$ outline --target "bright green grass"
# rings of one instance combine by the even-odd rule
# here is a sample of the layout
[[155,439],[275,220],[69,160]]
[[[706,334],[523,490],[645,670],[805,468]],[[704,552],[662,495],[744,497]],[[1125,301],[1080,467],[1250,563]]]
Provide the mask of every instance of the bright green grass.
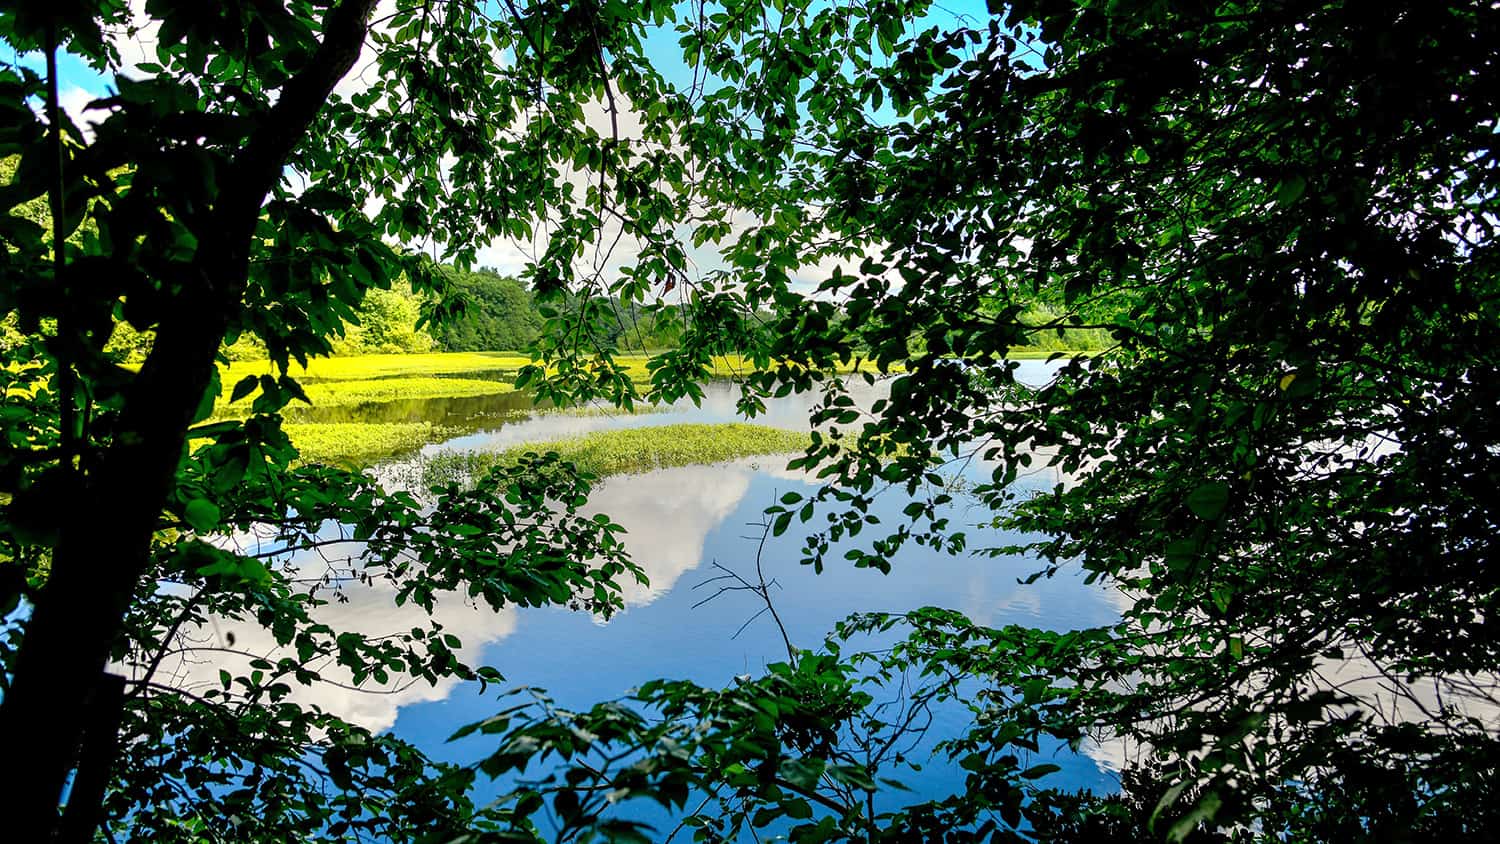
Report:
[[584,471],[599,476],[648,471],[652,469],[715,463],[747,456],[801,452],[811,444],[809,434],[743,423],[721,424],[683,424],[598,432],[575,438],[527,444],[496,452],[452,452],[436,455],[425,463],[423,478],[429,485],[468,480],[498,465],[513,465],[525,454],[555,452]]
[[[291,368],[292,376],[309,383],[439,375],[456,375],[484,372],[515,372],[532,361],[527,355],[507,352],[435,352],[416,354],[388,354],[332,357],[312,359],[305,370],[294,362]],[[245,376],[273,373],[269,360],[235,361],[221,369],[221,380],[227,387]],[[712,377],[732,377],[753,371],[754,365],[740,355],[714,357],[710,370]],[[649,380],[648,355],[615,355],[614,362],[637,380]],[[840,373],[853,371],[853,363],[837,367]],[[873,365],[865,362],[861,371],[873,371]]]
[[377,423],[283,423],[283,429],[300,452],[300,460],[305,463],[319,463],[351,467],[363,467],[397,455],[416,451],[426,444],[443,440],[452,434],[451,430],[429,422]]
[[620,408],[603,401],[596,401],[589,404],[579,406],[535,408],[531,414],[538,417],[552,416],[587,417],[616,416],[637,416],[671,412],[673,408],[669,405],[653,404],[637,404],[628,409]]
[[1018,360],[1046,360],[1055,356],[1061,359],[1073,358],[1083,356],[1095,356],[1100,353],[1101,349],[1057,349],[1030,347],[1014,347],[1007,353],[1007,359]]
[[[300,452],[302,462],[327,464],[358,468],[417,451],[426,444],[438,442],[463,433],[462,429],[422,422],[370,423],[309,423],[283,422],[283,428]],[[604,410],[591,408],[540,411],[562,415],[592,415],[605,413],[627,415],[656,412],[665,408],[641,407],[630,413],[613,409]]]
[[[413,399],[459,398],[512,392],[514,372],[531,361],[527,357],[511,353],[476,353],[462,352],[355,356],[315,359],[306,370],[294,365],[292,370],[315,407],[345,407],[368,403]],[[237,361],[220,372],[224,389],[215,415],[221,417],[247,412],[251,397],[230,406],[227,400],[235,384],[244,376],[266,374],[272,370],[268,361]],[[634,381],[643,387],[649,383],[648,355],[621,355],[615,360]],[[710,376],[718,378],[736,377],[751,370],[751,364],[737,356],[715,357]],[[1015,359],[1036,359],[1058,354],[1073,356],[1083,352],[1028,348],[1012,350]],[[838,368],[844,374],[854,371],[852,364]],[[495,376],[483,378],[449,376],[481,374]],[[860,370],[872,370],[867,363]]]
[[[714,356],[708,369],[711,378],[734,378],[746,375],[755,371],[754,363],[748,359],[738,355]],[[649,383],[651,373],[647,365],[651,357],[647,355],[617,355],[614,359],[616,364],[638,383]],[[855,361],[836,366],[835,371],[840,374],[848,374],[856,371]],[[861,361],[857,371],[868,372],[876,372],[876,366],[868,361]]]
[[[321,358],[310,361],[307,369],[293,364],[290,374],[299,381],[315,407],[336,407],[408,399],[456,398],[504,393],[513,390],[514,372],[531,362],[529,357],[515,353],[459,352],[451,353],[390,354]],[[216,414],[222,417],[244,412],[252,400],[248,398],[231,406],[227,403],[234,386],[245,376],[270,374],[273,370],[269,361],[237,361],[220,370],[223,388]],[[745,374],[754,367],[740,356],[715,357],[709,370],[712,378],[729,378]],[[648,355],[620,355],[614,361],[642,388],[649,384]],[[853,372],[853,366],[844,366],[840,372]]]
[[515,389],[511,382],[497,380],[433,377],[419,377],[375,379],[312,384],[305,389],[314,406],[336,406],[403,399],[436,398],[451,398],[508,393]]
[[[305,379],[308,384],[331,381],[352,381],[382,378],[451,375],[485,372],[513,372],[530,362],[530,357],[521,354],[500,352],[436,352],[438,353],[341,356],[312,359],[305,370],[293,362],[290,373],[300,381]],[[222,383],[228,388],[246,375],[261,375],[274,372],[269,360],[235,362],[220,370]]]

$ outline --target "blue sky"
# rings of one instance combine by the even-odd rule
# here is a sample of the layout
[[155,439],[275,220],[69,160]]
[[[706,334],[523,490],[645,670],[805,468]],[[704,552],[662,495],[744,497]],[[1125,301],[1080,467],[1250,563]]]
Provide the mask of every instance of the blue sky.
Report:
[[[60,87],[77,87],[97,96],[104,95],[107,90],[106,79],[77,57],[66,53],[60,53],[58,59]],[[7,43],[2,54],[7,63],[23,65],[32,69],[40,75],[45,75],[45,60],[41,53],[31,53],[19,56]]]

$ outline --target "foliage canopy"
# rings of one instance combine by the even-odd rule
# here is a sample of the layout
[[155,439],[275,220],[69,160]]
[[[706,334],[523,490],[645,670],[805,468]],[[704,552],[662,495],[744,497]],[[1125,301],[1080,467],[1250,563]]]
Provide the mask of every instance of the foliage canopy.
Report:
[[[124,3],[19,2],[0,14],[0,34],[18,50],[64,51],[116,76],[90,135],[57,110],[57,73],[0,70],[0,156],[20,156],[1,198],[0,309],[17,315],[21,340],[5,352],[4,604],[30,613],[7,630],[1,727],[19,763],[6,766],[0,795],[14,823],[78,838],[104,819],[120,838],[293,837],[540,836],[543,807],[560,821],[552,837],[649,838],[618,806],[651,799],[687,816],[703,841],[779,823],[796,840],[963,840],[1110,827],[1159,835],[1315,839],[1494,836],[1500,651],[1493,563],[1500,442],[1495,239],[1500,12],[1489,3],[1016,1],[983,18],[934,22],[928,2],[618,3],[435,4],[350,0],[273,5],[150,3],[156,55],[127,60],[113,35],[140,25]],[[349,473],[291,463],[277,412],[302,391],[287,375],[218,385],[213,360],[223,344],[254,334],[280,367],[322,352],[363,299],[401,278],[442,302],[445,281],[401,245],[429,241],[462,263],[492,237],[546,241],[525,279],[549,313],[523,384],[556,401],[698,397],[718,352],[746,354],[741,407],[752,412],[777,392],[819,391],[806,457],[828,486],[770,510],[766,530],[829,516],[803,550],[808,564],[883,567],[902,542],[966,548],[938,512],[942,466],[977,454],[996,468],[975,494],[1000,522],[1038,538],[1025,547],[1047,574],[1075,565],[1128,599],[1118,624],[1091,630],[988,629],[946,609],[850,618],[824,645],[726,689],[662,680],[580,714],[523,704],[470,729],[496,738],[496,751],[472,769],[435,765],[390,736],[372,736],[289,698],[326,656],[361,681],[392,676],[491,678],[431,627],[380,641],[320,626],[297,575],[207,537],[271,525],[277,550],[320,542],[325,523],[348,524],[357,562],[338,576],[377,578],[420,607],[460,589],[492,605],[582,602],[607,612],[632,568],[607,521],[576,517],[588,484],[549,457],[499,471],[477,490],[438,489],[430,506]],[[907,727],[867,705],[882,679],[908,675],[912,701],[964,701],[975,717],[941,747],[969,773],[963,792],[877,813],[872,795],[903,768],[887,740]],[[151,677],[180,627],[213,615],[257,617],[298,653],[196,697]],[[1127,795],[1071,798],[1048,789],[1048,768],[1019,761],[1043,739],[1120,741],[1131,750]],[[1017,384],[1006,352],[1046,331],[1108,330],[1115,345],[1034,390]],[[621,307],[685,313],[678,347],[654,357],[645,389],[610,354]],[[829,372],[863,350],[893,377],[888,398],[859,409]],[[545,781],[479,810],[462,796],[476,775],[503,776],[556,754]],[[104,346],[118,322],[157,336],[139,373],[114,367]],[[1061,467],[1071,484],[1019,501],[1008,483],[1039,462]],[[903,524],[871,524],[870,502],[888,484],[919,496]],[[221,387],[255,399],[250,419],[199,426]],[[662,30],[677,39],[690,79],[668,78],[645,47]],[[880,539],[842,561],[825,559],[834,541],[864,531]],[[861,654],[849,643],[868,631],[900,631],[896,648]],[[618,235],[633,244],[623,267],[588,258]],[[62,821],[53,810],[73,769],[78,771]],[[1047,324],[1024,317],[1038,300],[1055,308]]]

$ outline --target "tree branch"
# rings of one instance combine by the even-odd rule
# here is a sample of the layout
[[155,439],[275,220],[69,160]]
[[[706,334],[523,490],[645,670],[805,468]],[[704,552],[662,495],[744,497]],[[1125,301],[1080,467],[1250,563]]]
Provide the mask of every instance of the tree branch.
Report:
[[352,68],[359,55],[368,32],[369,20],[378,0],[345,0],[329,10],[324,22],[324,37],[308,64],[284,85],[277,101],[237,156],[231,172],[240,174],[220,196],[218,213],[239,225],[229,231],[248,237],[251,233],[265,197],[280,179],[286,161],[332,93],[336,85]]

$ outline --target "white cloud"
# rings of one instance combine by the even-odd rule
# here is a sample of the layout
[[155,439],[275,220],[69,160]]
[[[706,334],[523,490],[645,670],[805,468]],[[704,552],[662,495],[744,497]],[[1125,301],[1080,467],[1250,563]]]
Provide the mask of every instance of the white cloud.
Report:
[[120,55],[120,72],[126,75],[141,75],[140,64],[157,61],[156,50],[159,39],[160,22],[145,13],[146,0],[129,0],[130,26],[109,33],[110,40]]
[[108,112],[104,110],[86,110],[87,105],[96,100],[97,96],[82,88],[75,85],[66,87],[59,90],[58,98],[59,106],[82,132],[86,141],[92,142],[96,125],[104,120]]
[[[444,632],[458,636],[463,645],[456,650],[459,659],[473,665],[486,645],[510,635],[516,627],[516,610],[507,608],[495,613],[456,593],[440,594],[430,620],[425,610],[410,603],[397,607],[394,587],[379,582],[374,585],[351,585],[344,590],[345,602],[334,601],[313,611],[313,618],[337,631],[376,637],[402,632],[437,621]],[[237,676],[249,674],[252,655],[274,662],[296,652],[278,646],[271,632],[252,621],[213,618],[205,626],[184,632],[183,645],[187,650],[164,661],[154,680],[195,693],[220,686],[221,669]],[[451,677],[432,685],[422,682],[411,684],[402,676],[385,685],[369,680],[356,689],[349,670],[326,660],[308,665],[327,681],[304,687],[287,678],[292,690],[289,701],[315,706],[373,730],[382,730],[394,725],[400,707],[414,703],[445,699],[461,681]]]
[[624,584],[624,598],[627,606],[645,606],[670,590],[683,574],[702,565],[706,536],[735,511],[747,491],[754,471],[746,465],[731,464],[667,469],[612,478],[593,493],[587,509],[589,513],[605,513],[627,529],[623,541],[633,560],[644,569],[650,582],[646,587],[632,581]]

